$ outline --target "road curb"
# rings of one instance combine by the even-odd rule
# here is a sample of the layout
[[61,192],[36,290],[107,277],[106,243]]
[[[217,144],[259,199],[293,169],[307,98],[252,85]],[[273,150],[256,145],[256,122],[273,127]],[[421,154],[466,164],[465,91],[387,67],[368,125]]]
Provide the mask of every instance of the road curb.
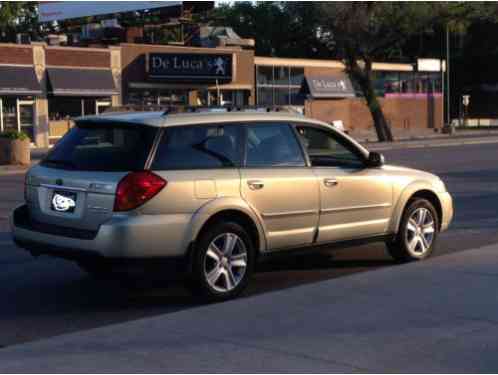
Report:
[[387,150],[404,149],[425,148],[429,148],[446,147],[467,145],[490,144],[494,144],[498,143],[498,138],[495,139],[463,140],[448,141],[435,143],[428,142],[426,143],[419,143],[421,142],[413,143],[408,143],[382,144],[364,144],[365,147],[370,150],[376,150],[380,151]]

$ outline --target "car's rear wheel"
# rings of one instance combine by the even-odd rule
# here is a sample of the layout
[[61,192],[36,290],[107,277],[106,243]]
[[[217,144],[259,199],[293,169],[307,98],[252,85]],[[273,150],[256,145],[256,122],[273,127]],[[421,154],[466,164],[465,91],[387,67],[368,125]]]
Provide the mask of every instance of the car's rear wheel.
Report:
[[404,262],[424,259],[430,256],[434,251],[438,233],[439,224],[437,212],[432,204],[426,199],[417,198],[410,202],[404,212],[396,238],[393,242],[387,242],[386,244],[389,254],[398,261]]
[[209,301],[221,301],[236,297],[245,289],[252,274],[254,262],[254,247],[250,237],[247,233],[239,224],[232,222],[220,222],[203,232],[197,242],[192,267],[192,285],[194,292]]

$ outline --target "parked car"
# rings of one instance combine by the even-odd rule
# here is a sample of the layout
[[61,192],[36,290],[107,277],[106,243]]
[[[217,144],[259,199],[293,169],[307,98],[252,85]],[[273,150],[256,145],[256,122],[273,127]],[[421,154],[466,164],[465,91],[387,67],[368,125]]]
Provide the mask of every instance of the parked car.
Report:
[[332,245],[341,246],[370,241],[384,241],[390,254],[399,261],[422,260],[434,253],[438,233],[447,229],[453,215],[452,200],[444,184],[437,176],[414,169],[385,165],[383,155],[368,151],[347,135],[325,123],[294,114],[279,112],[238,111],[223,112],[178,113],[147,113],[109,114],[78,119],[74,128],[65,135],[41,162],[28,171],[25,183],[25,204],[15,209],[11,217],[11,226],[15,243],[35,255],[45,254],[76,261],[82,268],[93,274],[105,274],[123,266],[144,263],[164,266],[164,273],[183,270],[193,290],[210,300],[223,300],[237,296],[248,284],[256,262],[263,257],[296,249],[311,251]]

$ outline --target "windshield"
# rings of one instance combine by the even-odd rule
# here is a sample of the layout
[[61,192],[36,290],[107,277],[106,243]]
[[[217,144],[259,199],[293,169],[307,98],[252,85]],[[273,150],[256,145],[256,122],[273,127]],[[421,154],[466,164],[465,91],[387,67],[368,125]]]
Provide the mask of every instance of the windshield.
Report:
[[144,169],[147,160],[157,131],[155,128],[141,125],[122,125],[106,124],[79,125],[74,127],[58,142],[41,163],[42,165],[54,168],[91,171],[106,171],[110,172],[140,170]]

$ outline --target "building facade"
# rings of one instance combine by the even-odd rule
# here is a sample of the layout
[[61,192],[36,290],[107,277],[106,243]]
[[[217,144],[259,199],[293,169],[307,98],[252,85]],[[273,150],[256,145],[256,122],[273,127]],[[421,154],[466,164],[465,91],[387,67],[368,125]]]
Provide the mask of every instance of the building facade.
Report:
[[[0,44],[0,130],[22,130],[29,134],[34,144],[43,147],[54,143],[70,128],[73,117],[101,113],[110,107],[129,104],[148,106],[191,105],[213,106],[226,105],[290,106],[308,116],[329,122],[341,120],[347,130],[370,130],[373,126],[371,117],[361,93],[345,72],[341,61],[256,57],[253,51],[235,47],[202,48],[143,44],[127,44],[106,48],[87,48],[48,46],[42,42],[28,45]],[[375,89],[387,120],[394,129],[406,130],[419,129],[437,129],[443,127],[443,106],[441,73],[417,71],[412,64],[377,63],[373,65]]]

